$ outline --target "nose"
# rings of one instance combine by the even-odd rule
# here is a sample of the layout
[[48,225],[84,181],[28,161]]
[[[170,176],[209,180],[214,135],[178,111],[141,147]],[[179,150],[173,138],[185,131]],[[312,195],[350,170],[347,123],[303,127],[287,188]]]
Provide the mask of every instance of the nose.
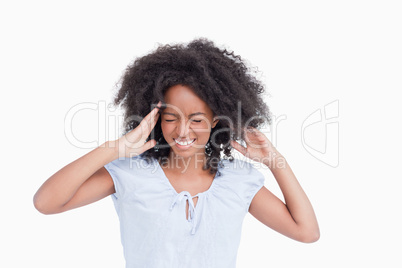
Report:
[[189,131],[189,125],[190,127],[189,121],[181,120],[182,121],[178,124],[177,129],[176,127],[179,137],[184,137],[182,138],[188,137]]

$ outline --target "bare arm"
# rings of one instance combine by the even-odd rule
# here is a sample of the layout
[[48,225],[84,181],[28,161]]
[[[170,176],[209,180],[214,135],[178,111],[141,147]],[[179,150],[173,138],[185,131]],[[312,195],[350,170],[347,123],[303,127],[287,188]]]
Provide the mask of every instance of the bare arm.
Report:
[[161,105],[160,101],[157,106],[146,116],[136,128],[117,140],[106,142],[100,146],[64,167],[46,180],[33,197],[34,207],[43,214],[54,214],[89,204],[101,199],[115,192],[114,183],[109,173],[103,166],[112,161],[120,157],[129,157],[140,154],[156,145],[156,140],[145,141],[157,122],[159,115],[158,110]]
[[270,169],[274,176],[283,194],[285,200],[285,204],[264,186],[254,197],[250,206],[249,211],[254,217],[267,226],[280,233],[298,241],[308,243],[314,242],[318,240],[320,235],[318,223],[312,206],[307,196],[303,190],[286,160],[283,156],[279,155],[276,159],[280,159],[277,165],[272,163],[266,164]]
[[107,142],[69,164],[61,169],[44,182],[34,196],[34,204],[37,210],[44,214],[53,214],[58,213],[94,202],[103,198],[115,192],[114,185],[112,180],[109,174],[103,166],[112,161],[118,157],[116,147],[111,147],[109,142]]
[[309,243],[317,241],[320,235],[318,223],[312,206],[307,196],[299,183],[285,158],[278,152],[264,134],[255,128],[251,128],[246,131],[246,148],[235,141],[231,142],[232,146],[242,154],[269,167],[275,178],[283,194],[285,200],[285,204],[265,187],[262,187],[254,197],[249,207],[249,211],[254,217],[267,226],[289,237],[299,241]]

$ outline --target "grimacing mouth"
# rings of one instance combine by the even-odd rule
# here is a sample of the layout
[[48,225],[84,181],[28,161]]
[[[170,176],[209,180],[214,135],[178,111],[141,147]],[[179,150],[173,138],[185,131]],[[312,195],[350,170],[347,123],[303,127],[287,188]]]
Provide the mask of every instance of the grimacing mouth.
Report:
[[[195,142],[196,138],[195,138],[191,140],[184,140],[184,141],[185,142],[188,144],[181,144],[179,143],[183,143],[183,141],[181,140],[179,141],[174,138],[173,139],[174,141],[180,145],[185,146],[192,144]],[[189,143],[187,142],[192,141]]]

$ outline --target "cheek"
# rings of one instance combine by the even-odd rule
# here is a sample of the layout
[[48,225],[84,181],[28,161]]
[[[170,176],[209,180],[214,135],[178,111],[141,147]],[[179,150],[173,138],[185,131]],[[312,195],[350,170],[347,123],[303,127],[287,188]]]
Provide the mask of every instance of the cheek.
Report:
[[162,122],[161,125],[162,134],[165,136],[165,134],[170,133],[173,128],[172,129],[172,124],[166,124]]

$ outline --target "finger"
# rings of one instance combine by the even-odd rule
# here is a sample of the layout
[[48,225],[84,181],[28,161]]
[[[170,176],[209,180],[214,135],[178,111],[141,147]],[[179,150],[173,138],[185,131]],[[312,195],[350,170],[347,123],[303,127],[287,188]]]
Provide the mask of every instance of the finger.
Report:
[[252,128],[251,131],[247,131],[246,133],[246,137],[245,138],[247,143],[256,143],[258,144],[264,142],[270,143],[270,142],[264,133],[259,130],[255,128]]
[[141,144],[142,143],[144,143],[150,134],[152,130],[155,126],[158,120],[158,119],[157,115],[156,118],[153,118],[149,120],[151,121],[143,120],[142,120],[140,124],[141,134],[140,140],[142,140]]
[[152,139],[153,140],[150,140],[143,145],[144,151],[146,151],[152,148],[156,145],[156,140]]
[[146,120],[148,120],[158,115],[159,115],[159,110],[162,104],[162,103],[160,100],[157,105],[156,105],[154,109],[152,109],[150,113],[149,113],[143,118]]
[[251,131],[253,130],[247,129],[245,131],[244,139],[247,145],[248,145],[253,142],[252,141],[251,139],[254,137],[254,132]]
[[148,114],[147,114],[141,122],[140,124],[142,125],[141,128],[146,132],[149,134],[156,124],[158,120],[160,114],[159,113],[159,109],[161,106],[162,102],[160,101],[159,101],[156,107]]
[[245,130],[246,135],[259,136],[261,132],[257,129],[253,127],[247,127]]
[[265,137],[258,129],[251,127],[247,127],[247,129],[245,129],[245,140],[247,144],[249,143],[258,142],[264,140],[264,136]]
[[230,141],[232,147],[234,148],[242,154],[245,155],[247,151],[248,150],[237,142],[233,140]]
[[250,126],[248,126],[245,130],[250,133],[252,133],[256,131],[256,129],[254,127]]
[[158,113],[162,103],[160,100],[157,105],[156,104],[155,108],[152,109],[150,113],[147,114],[144,118],[144,120],[148,120],[152,118],[153,117],[154,117],[159,114],[160,113]]
[[148,125],[148,132],[150,133],[155,126],[158,121],[158,119],[160,115],[161,114],[157,113],[156,114],[155,116],[150,118],[147,125]]

